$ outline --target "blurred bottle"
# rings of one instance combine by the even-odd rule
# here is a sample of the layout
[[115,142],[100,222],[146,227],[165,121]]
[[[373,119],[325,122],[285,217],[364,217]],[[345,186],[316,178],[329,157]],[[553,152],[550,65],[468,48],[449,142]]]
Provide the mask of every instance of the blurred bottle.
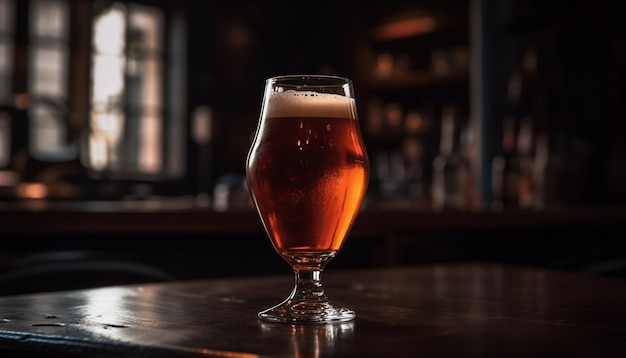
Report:
[[404,160],[405,170],[404,189],[405,195],[409,198],[411,203],[417,208],[423,208],[425,200],[425,192],[423,162],[423,143],[418,137],[408,137],[403,140],[402,149]]
[[459,155],[467,167],[467,176],[464,185],[465,185],[466,209],[471,210],[480,210],[483,206],[483,199],[476,181],[475,173],[477,172],[475,165],[478,155],[478,148],[475,144],[475,127],[473,127],[469,121],[464,121],[461,126],[460,133]]
[[460,119],[458,113],[458,109],[451,105],[447,105],[442,109],[441,130],[441,135],[439,151],[433,162],[432,187],[432,201],[433,209],[437,211],[448,210],[466,210],[468,202],[468,194],[467,190],[469,177],[471,175],[468,161],[461,155],[459,150],[460,138]]
[[385,117],[382,100],[379,98],[375,97],[367,100],[366,104],[365,119],[365,123],[367,127],[367,135],[372,138],[376,139],[380,139],[383,135],[385,123]]
[[513,117],[506,117],[503,123],[502,136],[502,153],[494,158],[492,165],[492,209],[498,211],[517,207],[517,199],[518,181],[519,173],[515,164],[516,156],[516,129]]
[[535,195],[535,185],[533,169],[534,163],[534,156],[533,145],[534,141],[533,124],[532,118],[528,117],[523,117],[520,126],[517,141],[517,151],[514,163],[517,167],[518,172],[517,187],[517,203],[520,208],[527,209],[533,206]]
[[[548,209],[555,209],[561,207],[563,198],[561,185],[563,177],[563,159],[554,146],[555,138],[544,132],[536,135],[534,166],[534,177],[535,193],[534,208],[539,210]],[[563,140],[557,136],[557,139]]]
[[205,207],[211,205],[211,189],[213,185],[211,181],[212,149],[213,119],[213,111],[209,106],[201,105],[194,110],[192,116],[191,137],[196,145],[197,151],[197,183],[196,202],[198,206]]
[[492,209],[497,211],[518,208],[528,208],[534,205],[535,197],[534,183],[537,169],[533,167],[534,141],[533,128],[533,120],[536,110],[535,105],[538,64],[537,53],[534,47],[529,47],[523,54],[518,64],[512,70],[508,80],[504,119],[502,125],[502,145],[500,154],[494,157],[492,163],[492,198],[491,205]]
[[430,199],[427,189],[427,183],[425,179],[425,171],[424,162],[428,133],[432,125],[428,105],[424,105],[419,109],[413,109],[407,112],[404,122],[404,130],[405,136],[402,143],[402,149],[406,168],[405,191],[412,204],[418,209],[430,208]]
[[386,104],[385,109],[385,133],[387,137],[393,140],[399,138],[404,134],[402,125],[403,123],[403,108],[401,104],[397,102],[391,102]]
[[211,204],[213,209],[219,212],[249,210],[254,208],[249,192],[245,176],[238,173],[227,173],[217,178],[213,193],[213,200]]
[[375,175],[378,185],[378,195],[380,200],[386,205],[398,205],[399,202],[406,201],[404,190],[404,184],[407,176],[406,173],[405,159],[401,148],[385,148],[377,150],[375,158]]

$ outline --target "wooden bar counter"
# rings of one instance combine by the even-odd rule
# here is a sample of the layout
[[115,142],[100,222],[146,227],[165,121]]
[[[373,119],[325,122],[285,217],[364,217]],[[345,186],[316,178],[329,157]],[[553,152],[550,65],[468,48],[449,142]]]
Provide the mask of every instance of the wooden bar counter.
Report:
[[[38,238],[53,235],[60,237],[72,237],[96,234],[111,237],[146,235],[169,236],[201,236],[222,238],[226,235],[264,235],[263,227],[256,211],[252,208],[219,212],[206,208],[200,208],[187,198],[165,200],[123,201],[28,201],[0,202],[0,237]],[[351,231],[352,237],[402,235],[412,235],[416,232],[433,232],[448,231],[526,229],[560,229],[564,227],[615,228],[622,230],[626,227],[626,206],[598,206],[537,211],[515,210],[500,212],[487,211],[439,212],[428,210],[415,210],[366,208],[359,214]]]
[[347,270],[327,270],[324,274],[327,294],[335,301],[356,311],[358,317],[350,323],[303,326],[262,322],[257,319],[257,312],[281,301],[291,291],[293,280],[290,273],[271,276],[207,279],[106,287],[80,290],[51,292],[0,297],[0,356],[103,357],[441,357],[625,357],[626,350],[626,280],[514,266],[476,263],[457,264]]

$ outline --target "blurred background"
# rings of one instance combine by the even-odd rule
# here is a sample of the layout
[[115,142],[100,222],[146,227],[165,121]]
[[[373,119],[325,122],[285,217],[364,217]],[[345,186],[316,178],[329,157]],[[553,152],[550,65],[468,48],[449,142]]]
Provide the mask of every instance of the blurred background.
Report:
[[248,0],[214,1],[176,0],[99,1],[77,0],[0,0],[0,294],[129,282],[289,272],[288,267],[274,251],[250,202],[244,178],[245,159],[257,123],[265,78],[281,74],[322,73],[350,77],[354,82],[361,126],[372,166],[368,196],[343,251],[329,266],[345,268],[483,260],[619,276],[626,275],[626,252],[621,248],[626,232],[626,127],[624,97],[626,93],[626,35],[617,0],[461,0],[265,2]]

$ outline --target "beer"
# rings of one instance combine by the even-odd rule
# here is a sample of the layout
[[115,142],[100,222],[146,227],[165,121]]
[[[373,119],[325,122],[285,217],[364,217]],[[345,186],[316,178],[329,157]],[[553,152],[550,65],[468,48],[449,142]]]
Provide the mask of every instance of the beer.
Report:
[[321,271],[340,249],[358,213],[365,194],[369,177],[369,162],[361,138],[351,80],[335,76],[319,75],[290,75],[269,78],[266,83],[262,109],[255,137],[249,152],[246,164],[246,175],[249,189],[262,222],[275,249],[290,265],[295,275],[295,285],[289,296],[281,303],[258,313],[258,318],[272,322],[297,323],[317,323],[344,322],[354,319],[356,312],[331,302],[324,292],[321,279]]
[[257,133],[247,161],[247,175],[249,188],[266,230],[276,250],[283,255],[295,253],[335,253],[340,249],[357,214],[365,194],[369,177],[369,162],[361,141],[356,114],[354,99],[337,95],[308,92],[285,91],[270,94],[265,100]]

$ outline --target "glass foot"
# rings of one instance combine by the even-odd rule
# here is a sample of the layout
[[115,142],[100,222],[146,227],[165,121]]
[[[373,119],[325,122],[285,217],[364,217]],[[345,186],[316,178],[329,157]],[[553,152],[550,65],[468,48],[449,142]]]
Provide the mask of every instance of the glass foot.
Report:
[[338,322],[345,322],[353,320],[356,316],[355,312],[347,308],[341,307],[331,302],[326,301],[318,302],[295,301],[288,299],[282,303],[269,309],[259,312],[258,317],[263,320],[273,322],[300,324],[308,323],[313,324],[320,324]]
[[266,321],[296,324],[315,323],[320,324],[336,322],[346,322],[354,319],[356,315],[354,311],[338,306],[329,299],[324,290],[321,279],[321,274],[326,263],[336,255],[335,251],[324,252],[282,253],[282,255],[292,267],[295,275],[295,285],[290,295],[281,303],[257,314],[259,318]]

